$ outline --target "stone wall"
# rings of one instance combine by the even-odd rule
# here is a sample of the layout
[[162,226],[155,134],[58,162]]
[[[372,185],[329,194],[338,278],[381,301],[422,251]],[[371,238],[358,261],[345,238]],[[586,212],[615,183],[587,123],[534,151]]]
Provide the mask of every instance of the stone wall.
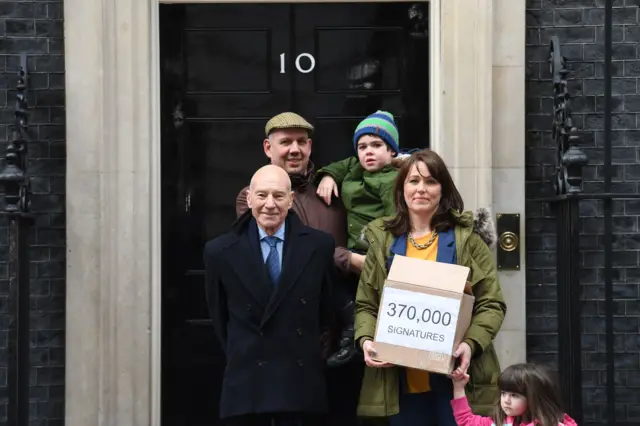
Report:
[[[30,341],[31,371],[30,416],[33,425],[62,425],[64,416],[65,244],[65,135],[64,122],[65,118],[62,1],[16,1],[0,1],[0,150],[3,158],[6,142],[10,138],[9,125],[13,121],[19,54],[28,53],[30,123],[29,168],[33,193],[32,206],[36,219],[31,238],[31,322]],[[8,366],[7,331],[11,317],[8,309],[7,252],[7,222],[0,217],[0,332],[0,426],[9,425],[7,417],[7,370]]]
[[[527,0],[527,135],[526,139],[527,252],[527,347],[529,360],[557,363],[557,335],[554,216],[548,205],[530,200],[553,194],[551,179],[556,152],[551,136],[552,92],[547,61],[550,35],[558,35],[570,70],[569,85],[573,100],[575,124],[581,132],[583,147],[589,158],[589,166],[584,169],[584,191],[589,193],[603,192],[603,114],[604,0]],[[613,248],[615,316],[614,321],[616,361],[616,425],[637,425],[640,420],[640,340],[639,315],[640,265],[638,257],[640,246],[640,201],[613,201]],[[640,28],[638,24],[638,0],[618,0],[614,2],[613,55],[613,174],[612,193],[637,193],[640,180],[639,148],[640,144],[640,93],[638,89]],[[606,417],[605,367],[604,273],[603,232],[604,226],[602,201],[584,200],[581,204],[582,325],[584,420],[588,425],[604,425]]]

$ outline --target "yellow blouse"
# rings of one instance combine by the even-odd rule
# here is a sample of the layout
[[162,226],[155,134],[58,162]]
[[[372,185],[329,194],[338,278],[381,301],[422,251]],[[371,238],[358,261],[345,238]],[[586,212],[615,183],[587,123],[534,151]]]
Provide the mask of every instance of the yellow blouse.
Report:
[[[430,391],[429,372],[421,370],[406,368],[406,378],[408,390],[411,393],[420,393]],[[406,256],[425,260],[436,261],[438,246],[438,236],[436,236],[435,240],[428,248],[420,250],[416,249],[414,245],[407,239],[407,243]],[[419,238],[415,238],[415,242],[418,244],[426,244],[431,237],[431,233]]]

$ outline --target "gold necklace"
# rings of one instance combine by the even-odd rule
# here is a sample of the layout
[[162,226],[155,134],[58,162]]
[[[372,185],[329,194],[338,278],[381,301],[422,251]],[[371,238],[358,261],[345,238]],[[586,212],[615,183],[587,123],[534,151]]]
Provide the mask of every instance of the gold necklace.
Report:
[[418,244],[413,237],[410,231],[408,234],[408,238],[409,240],[416,249],[421,250],[425,249],[432,245],[436,238],[438,234],[436,230],[434,230],[429,240],[424,244]]

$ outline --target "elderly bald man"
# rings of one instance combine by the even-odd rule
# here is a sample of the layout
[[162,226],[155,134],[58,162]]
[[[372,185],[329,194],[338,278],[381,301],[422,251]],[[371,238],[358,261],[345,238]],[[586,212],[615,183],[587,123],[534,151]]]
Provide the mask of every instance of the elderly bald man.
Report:
[[220,416],[228,426],[300,426],[321,425],[327,408],[325,365],[321,352],[320,333],[331,321],[332,304],[331,289],[335,279],[334,240],[329,234],[303,225],[291,208],[294,196],[288,174],[279,166],[269,165],[258,170],[253,177],[246,195],[250,211],[239,218],[230,232],[208,242],[204,250],[207,300],[215,331],[227,358],[222,387]]

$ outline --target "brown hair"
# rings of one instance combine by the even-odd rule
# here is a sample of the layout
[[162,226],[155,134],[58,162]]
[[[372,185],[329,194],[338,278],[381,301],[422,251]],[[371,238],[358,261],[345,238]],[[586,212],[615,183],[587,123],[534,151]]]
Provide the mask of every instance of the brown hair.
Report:
[[[527,408],[524,414],[514,419],[513,424],[530,423],[534,422],[540,426],[557,426],[564,418],[564,411],[557,382],[548,370],[538,365],[527,363],[513,365],[505,369],[499,378],[498,385],[501,392],[515,393],[521,395],[527,399]],[[496,425],[504,425],[507,416],[502,409],[500,403],[497,402],[492,419]]]
[[411,227],[408,208],[404,195],[404,183],[413,166],[419,163],[424,163],[432,177],[441,185],[441,199],[437,210],[432,220],[431,227],[442,233],[454,225],[450,210],[455,210],[461,212],[464,208],[463,200],[455,185],[446,165],[439,155],[428,149],[412,152],[410,157],[403,159],[397,176],[394,185],[394,197],[396,208],[396,216],[392,219],[385,222],[385,229],[398,236],[411,231]]

